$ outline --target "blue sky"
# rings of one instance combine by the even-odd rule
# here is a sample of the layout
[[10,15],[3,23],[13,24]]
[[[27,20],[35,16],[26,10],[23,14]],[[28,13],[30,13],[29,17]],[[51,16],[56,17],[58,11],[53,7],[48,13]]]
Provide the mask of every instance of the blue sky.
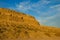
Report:
[[60,0],[0,0],[0,8],[7,8],[15,10],[21,12],[34,16],[40,23],[42,26],[42,24],[45,25],[51,26],[60,27]]

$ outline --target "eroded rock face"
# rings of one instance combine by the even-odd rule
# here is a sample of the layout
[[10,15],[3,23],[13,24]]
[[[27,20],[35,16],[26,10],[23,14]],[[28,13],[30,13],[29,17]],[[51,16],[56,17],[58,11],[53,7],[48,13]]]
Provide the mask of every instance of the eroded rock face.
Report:
[[[22,37],[22,39],[26,37],[26,38],[31,37],[29,35],[29,31],[36,31],[36,27],[37,29],[36,25],[39,26],[41,25],[36,21],[34,17],[23,13],[16,12],[12,10],[3,8],[0,8],[0,35],[1,33],[0,38],[2,40],[6,40],[4,39],[8,40],[6,39],[10,40],[8,39],[13,40],[17,39],[16,40],[18,39],[21,40]],[[21,38],[20,39],[20,37],[21,37]]]
[[0,19],[3,19],[3,21],[6,20],[7,21],[11,21],[19,23],[25,23],[31,25],[40,25],[34,17],[23,13],[16,12],[12,10],[8,9],[0,8]]
[[1,8],[0,9],[0,40],[60,40],[60,31],[57,30],[60,30],[60,29],[56,28],[42,27],[36,19],[32,16],[22,13],[17,12],[9,9]]

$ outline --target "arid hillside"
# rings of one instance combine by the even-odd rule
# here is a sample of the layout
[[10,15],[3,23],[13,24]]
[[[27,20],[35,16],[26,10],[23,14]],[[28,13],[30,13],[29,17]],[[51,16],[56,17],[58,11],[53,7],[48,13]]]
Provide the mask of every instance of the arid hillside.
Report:
[[0,8],[0,40],[60,40],[60,28],[51,27],[40,25],[38,21],[32,16],[19,12],[16,12],[16,11],[4,8]]

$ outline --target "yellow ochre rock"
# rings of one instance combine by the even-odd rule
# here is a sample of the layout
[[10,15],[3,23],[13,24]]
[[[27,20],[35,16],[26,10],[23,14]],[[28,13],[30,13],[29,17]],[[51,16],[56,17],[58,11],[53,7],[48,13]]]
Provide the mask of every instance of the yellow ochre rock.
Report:
[[16,12],[16,11],[4,8],[0,8],[0,40],[60,40],[60,30],[59,32],[60,28],[57,28],[45,26],[40,25],[39,23],[33,16],[19,12]]

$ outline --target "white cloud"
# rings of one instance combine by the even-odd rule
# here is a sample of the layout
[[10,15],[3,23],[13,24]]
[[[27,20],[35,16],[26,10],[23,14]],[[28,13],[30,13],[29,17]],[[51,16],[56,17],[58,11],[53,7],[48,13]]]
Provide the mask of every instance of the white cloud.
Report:
[[55,8],[60,7],[60,4],[52,6],[49,8]]
[[50,3],[50,1],[42,0],[39,1],[35,3],[33,3],[29,1],[25,2],[27,1],[23,2],[21,2],[15,6],[18,7],[15,9],[19,10],[26,11],[30,10],[39,14],[40,14],[40,9],[42,8],[49,3]]
[[22,11],[26,11],[30,9],[30,8],[29,4],[28,6],[29,2],[19,2],[21,3],[16,5],[16,9]]
[[[47,12],[43,13],[43,14],[42,18],[41,16],[37,18],[40,23],[45,25],[56,26],[60,27],[60,5],[56,5],[54,6],[50,6],[50,8]],[[52,14],[54,15],[51,15]],[[47,15],[48,15],[48,16],[47,17]],[[46,16],[46,17],[45,18],[45,16]]]
[[[45,12],[43,12],[39,11],[43,8],[45,8],[45,6],[49,4],[51,1],[44,0],[40,0],[42,1],[39,1],[35,3],[31,3],[30,1],[26,2],[19,2],[21,3],[16,5],[17,8],[16,9],[21,11],[26,12],[30,10],[34,12],[36,14],[40,15],[40,17],[37,16],[36,19],[38,19],[39,22],[43,24],[47,24],[51,25],[55,23],[56,24],[58,24],[54,21],[51,21],[56,19],[59,20],[56,18],[60,17],[60,4],[58,5],[51,6],[48,8],[50,9]],[[53,15],[52,16],[52,14],[53,14]]]

